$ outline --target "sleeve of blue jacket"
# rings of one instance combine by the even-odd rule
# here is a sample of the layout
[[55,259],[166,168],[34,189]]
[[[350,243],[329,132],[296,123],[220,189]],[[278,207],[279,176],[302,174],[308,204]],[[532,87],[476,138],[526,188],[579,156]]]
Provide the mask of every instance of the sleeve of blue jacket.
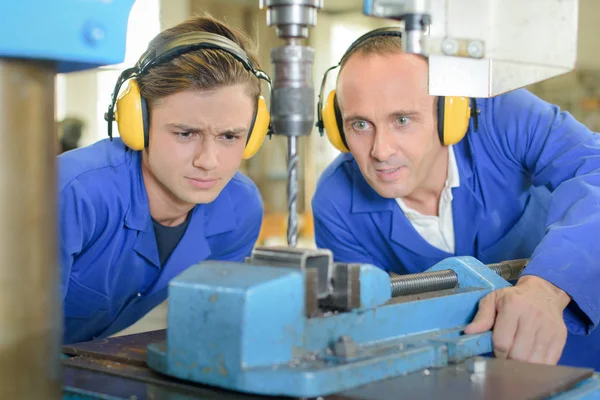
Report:
[[534,186],[545,186],[552,192],[549,206],[545,237],[536,248],[523,275],[536,275],[554,284],[571,296],[572,301],[565,313],[565,322],[572,333],[588,333],[597,326],[600,318],[600,248],[598,239],[600,232],[600,135],[592,132],[566,112],[561,112],[557,106],[546,103],[525,90],[519,90],[492,100],[492,106],[482,110],[485,115],[484,121],[491,121],[490,132],[494,132],[494,143],[513,167],[520,168],[530,175]]
[[63,300],[66,294],[66,290],[75,256],[82,251],[85,247],[92,239],[95,230],[96,222],[96,215],[94,206],[90,197],[83,186],[75,179],[59,190],[59,254],[61,270],[61,292]]

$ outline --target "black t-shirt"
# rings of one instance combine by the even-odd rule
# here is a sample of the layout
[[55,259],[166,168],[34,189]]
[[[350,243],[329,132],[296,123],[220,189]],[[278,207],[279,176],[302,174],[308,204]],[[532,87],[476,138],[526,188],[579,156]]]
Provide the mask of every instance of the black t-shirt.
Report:
[[157,244],[161,267],[176,247],[183,236],[189,223],[191,212],[184,222],[176,226],[166,226],[162,225],[152,218]]

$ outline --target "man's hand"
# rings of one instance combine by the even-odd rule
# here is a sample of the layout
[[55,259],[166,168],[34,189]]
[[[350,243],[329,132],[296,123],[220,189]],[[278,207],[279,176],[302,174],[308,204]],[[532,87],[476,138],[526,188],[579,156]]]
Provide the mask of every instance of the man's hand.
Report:
[[570,297],[563,291],[544,279],[534,276],[525,276],[518,280],[517,286],[502,289],[492,292],[480,301],[478,311],[474,319],[465,329],[465,334],[471,334],[484,332],[493,328],[492,340],[496,357],[545,364],[556,364],[559,360],[566,342],[567,331],[563,318],[563,311],[570,302]]

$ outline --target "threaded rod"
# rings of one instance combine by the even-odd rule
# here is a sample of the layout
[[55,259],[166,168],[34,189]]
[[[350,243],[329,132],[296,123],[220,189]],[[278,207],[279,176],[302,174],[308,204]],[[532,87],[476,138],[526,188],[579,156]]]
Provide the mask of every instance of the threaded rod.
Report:
[[391,283],[392,297],[442,290],[454,288],[458,283],[458,275],[452,270],[443,270],[439,271],[427,272],[413,274],[394,276],[391,279]]
[[517,279],[529,261],[529,259],[518,259],[514,260],[504,261],[498,263],[488,264],[487,266],[503,278],[509,281]]
[[[452,269],[438,271],[401,275],[395,275],[391,277],[391,287],[392,297],[423,293],[448,289],[452,289],[458,286],[458,275]],[[529,261],[529,259],[516,259],[486,265],[492,270],[506,280],[516,280]]]

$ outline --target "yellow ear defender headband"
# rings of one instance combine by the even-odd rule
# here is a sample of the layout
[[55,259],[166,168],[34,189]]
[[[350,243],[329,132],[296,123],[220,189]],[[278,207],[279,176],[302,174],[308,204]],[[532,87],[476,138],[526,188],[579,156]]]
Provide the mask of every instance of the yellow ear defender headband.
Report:
[[[475,116],[475,129],[477,129],[477,118],[475,99],[469,99],[465,97],[459,97],[439,96],[437,103],[438,134],[442,144],[447,145],[458,143],[464,136],[468,129],[470,116]],[[330,92],[323,103],[323,96],[328,73],[341,65],[341,60],[337,65],[330,67],[325,73],[322,81],[317,108],[318,117],[317,126],[322,136],[324,129],[331,144],[341,152],[349,152],[343,129],[343,122],[336,95],[335,89]],[[384,27],[366,33],[353,42],[343,55],[342,60],[353,50],[369,39],[378,36],[389,36],[402,37],[401,31],[394,27]]]
[[[105,119],[108,123],[108,135],[112,140],[112,122],[116,120],[121,138],[131,150],[142,150],[148,146],[149,138],[149,116],[147,103],[141,94],[139,84],[136,79],[143,75],[154,66],[171,60],[183,54],[200,49],[216,49],[225,51],[241,63],[247,71],[271,85],[270,78],[265,72],[255,69],[246,54],[236,43],[221,35],[205,32],[193,32],[180,35],[167,42],[154,51],[149,51],[143,54],[136,66],[125,70],[118,78]],[[257,107],[251,125],[244,152],[243,159],[249,159],[259,150],[270,128],[270,114],[263,97],[259,96]],[[127,87],[119,97],[120,90],[125,81],[129,81]]]

